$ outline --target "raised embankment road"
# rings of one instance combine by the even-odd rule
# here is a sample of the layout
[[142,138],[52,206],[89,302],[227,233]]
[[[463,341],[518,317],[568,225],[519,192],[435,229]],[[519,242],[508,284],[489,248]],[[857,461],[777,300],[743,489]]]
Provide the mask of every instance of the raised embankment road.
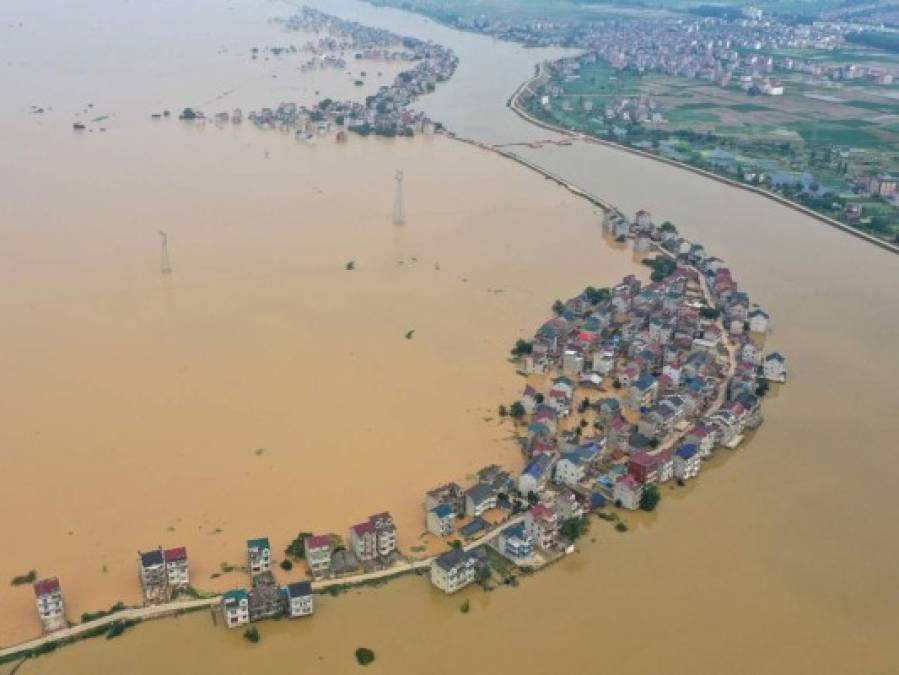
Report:
[[895,254],[899,254],[899,246],[861,231],[837,220],[829,217],[766,189],[745,183],[669,158],[640,149],[588,135],[563,127],[548,123],[533,116],[521,106],[521,97],[526,91],[534,95],[532,88],[533,84],[547,77],[542,62],[533,77],[521,84],[507,101],[507,106],[523,119],[544,129],[555,132],[572,139],[616,149],[679,168],[711,179],[724,184],[760,195],[868,242]]

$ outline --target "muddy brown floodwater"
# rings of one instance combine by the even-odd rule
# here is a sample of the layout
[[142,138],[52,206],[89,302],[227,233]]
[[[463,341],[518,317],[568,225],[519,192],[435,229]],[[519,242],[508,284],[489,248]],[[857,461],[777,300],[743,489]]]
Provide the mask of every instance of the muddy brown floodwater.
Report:
[[[278,550],[299,529],[338,530],[382,507],[395,512],[406,545],[423,529],[419,501],[426,487],[496,460],[514,467],[519,457],[493,411],[518,393],[520,382],[505,358],[510,343],[533,330],[554,298],[615,281],[638,266],[602,241],[596,213],[560,188],[505,159],[440,137],[305,144],[248,127],[200,128],[146,120],[148,107],[189,105],[221,96],[224,109],[311,98],[301,76],[282,65],[277,80],[245,58],[252,45],[284,40],[266,20],[283,8],[265,3],[96,3],[70,15],[17,1],[0,8],[0,85],[13,94],[0,100],[0,225],[3,340],[0,446],[4,543],[0,551],[0,580],[33,568],[61,577],[71,614],[138,597],[134,550],[158,544],[187,544],[198,581],[226,562],[241,562],[245,537],[268,534]],[[262,642],[253,646],[201,613],[141,625],[116,640],[89,640],[26,664],[19,673],[357,673],[353,649],[367,645],[378,655],[370,671],[388,673],[813,673],[894,673],[899,671],[899,509],[895,502],[899,312],[896,257],[766,200],[645,159],[581,143],[522,154],[630,211],[646,206],[728,261],[741,285],[773,315],[769,345],[787,354],[792,379],[765,401],[766,424],[737,452],[718,455],[689,488],[666,490],[658,513],[626,515],[631,531],[621,535],[597,519],[578,553],[515,588],[445,597],[416,576],[320,601],[314,619],[261,623]],[[548,137],[505,110],[504,101],[539,59],[551,55],[449,30],[412,15],[338,0],[314,3],[363,22],[437,40],[457,50],[462,60],[456,77],[420,104],[459,132],[497,143]],[[0,584],[0,643],[31,637],[38,630],[30,590]],[[113,113],[106,133],[71,134],[72,113],[92,101]],[[393,169],[405,170],[408,225],[390,225]],[[174,274],[159,275],[158,229],[169,231]],[[247,584],[236,574],[196,584],[210,588]],[[27,112],[32,104],[53,105],[42,117]]]

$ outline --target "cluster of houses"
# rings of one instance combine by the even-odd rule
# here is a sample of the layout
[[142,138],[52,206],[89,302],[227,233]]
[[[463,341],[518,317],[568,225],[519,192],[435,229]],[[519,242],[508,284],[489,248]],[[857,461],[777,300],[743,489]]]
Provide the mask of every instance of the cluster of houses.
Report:
[[[465,490],[455,482],[442,485],[428,492],[425,498],[425,512],[428,531],[440,538],[459,537],[450,551],[437,557],[431,567],[431,582],[446,593],[452,593],[476,581],[479,573],[488,563],[483,547],[467,550],[462,545],[462,539],[475,545],[489,532],[494,532],[488,539],[491,547],[519,566],[539,567],[571,550],[570,545],[561,535],[562,525],[568,521],[581,518],[585,511],[602,504],[594,499],[585,505],[583,495],[576,494],[562,479],[564,468],[558,469],[555,481],[549,481],[553,474],[547,456],[530,462],[517,477],[494,464],[477,471],[477,481]],[[580,454],[597,453],[599,448],[584,446],[570,453],[572,459]],[[500,515],[494,525],[489,524],[483,517],[490,510]]]
[[554,305],[554,314],[517,353],[528,382],[509,414],[515,417],[526,465],[516,478],[493,464],[479,471],[474,484],[466,488],[450,482],[425,494],[425,519],[429,533],[444,539],[458,536],[449,552],[437,557],[431,567],[431,583],[448,594],[475,582],[487,562],[482,548],[475,548],[467,531],[493,509],[504,512],[488,545],[519,566],[536,566],[570,548],[564,525],[609,502],[626,509],[644,508],[644,497],[652,487],[672,480],[682,484],[699,476],[702,464],[719,447],[736,448],[746,433],[762,424],[761,399],[771,382],[785,382],[785,358],[779,353],[764,354],[763,343],[769,328],[769,315],[741,290],[724,261],[706,253],[703,247],[680,236],[675,225],[667,222],[657,225],[647,211],[639,211],[631,220],[614,211],[605,215],[602,227],[614,238],[633,241],[635,251],[651,255],[652,281],[645,285],[633,275],[608,289],[587,288],[582,294]]
[[[382,86],[363,101],[337,101],[326,98],[311,106],[285,101],[274,107],[266,107],[249,111],[246,118],[257,127],[293,133],[296,139],[313,143],[319,138],[335,131],[338,142],[346,140],[348,130],[362,135],[407,136],[433,133],[439,126],[422,112],[412,110],[410,106],[418,97],[435,89],[437,84],[450,78],[458,65],[458,58],[453,51],[435,43],[407,37],[342,19],[304,6],[300,12],[285,22],[286,30],[326,32],[331,34],[308,46],[316,55],[302,67],[307,70],[324,67],[341,67],[347,64],[342,57],[324,50],[352,50],[356,60],[395,61],[408,62],[411,66],[397,75],[391,84]],[[218,124],[239,124],[245,119],[242,109],[216,112],[211,119]],[[208,117],[201,111],[186,108],[180,119],[205,122]],[[296,51],[295,46],[287,49],[278,48],[278,52]],[[362,79],[355,83],[362,86]]]
[[604,228],[613,238],[633,240],[636,252],[657,251],[652,282],[645,286],[632,275],[611,289],[589,289],[556,307],[556,314],[539,329],[522,360],[524,373],[546,383],[542,391],[528,383],[519,402],[528,431],[523,450],[531,460],[520,481],[520,489],[539,492],[551,477],[573,488],[585,503],[590,490],[600,492],[626,508],[638,508],[645,486],[670,480],[687,481],[699,474],[701,460],[710,456],[716,447],[736,448],[746,431],[757,427],[762,422],[760,400],[769,383],[786,381],[785,357],[777,353],[764,355],[762,344],[770,319],[739,287],[723,261],[706,253],[702,246],[683,239],[671,223],[655,224],[647,211],[640,211],[632,221],[613,211],[604,217]]
[[[663,107],[652,96],[646,95],[616,97],[607,102],[602,112],[606,121],[614,121],[642,123],[661,124],[666,122]],[[587,113],[594,111],[594,102],[587,97],[581,101],[582,110]],[[561,109],[567,112],[573,110],[574,105],[570,98],[561,98]],[[550,95],[543,95],[541,99],[541,105],[545,108],[550,108],[554,105]],[[551,85],[549,90],[553,93],[561,93],[561,88],[557,85]]]
[[285,615],[292,618],[311,615],[314,610],[314,602],[311,584],[307,581],[296,582],[281,586],[277,581],[272,570],[272,550],[268,537],[262,537],[247,540],[247,568],[251,576],[251,587],[247,589],[234,589],[223,593],[221,601],[221,610],[225,625],[229,628],[234,628],[258,621]]
[[[221,609],[226,626],[237,627],[256,621],[279,616],[297,617],[310,615],[315,610],[311,582],[304,581],[280,585],[274,575],[272,548],[267,536],[246,541],[246,567],[251,579],[250,589],[235,589],[222,594]],[[315,581],[387,568],[396,563],[400,557],[397,548],[397,528],[390,514],[382,511],[351,527],[346,543],[335,535],[310,535],[303,539],[303,556]],[[186,547],[158,548],[138,552],[138,574],[145,604],[160,604],[169,602],[180,592],[190,590],[190,569]],[[37,608],[44,632],[52,632],[68,626],[62,593],[58,579],[54,577],[38,581],[34,586]]]
[[409,107],[416,98],[435,89],[437,84],[450,78],[458,65],[458,58],[453,51],[435,43],[398,35],[391,32],[342,19],[305,6],[285,23],[287,30],[327,32],[331,37],[320,39],[315,47],[316,53],[326,49],[355,52],[355,59],[407,61],[413,66],[399,73],[391,84],[380,87],[376,94],[368,97],[364,104],[350,101],[337,102],[326,99],[310,109],[292,104],[282,104],[276,109],[264,108],[249,115],[256,125],[294,129],[298,137],[308,140],[317,133],[323,133],[332,127],[342,127],[362,134],[409,135],[432,132],[435,124],[422,113],[412,111]]
[[865,176],[858,179],[857,186],[871,196],[878,196],[888,200],[894,199],[899,193],[899,177],[893,175],[888,173],[882,173],[871,176]]
[[[310,582],[305,581],[279,585],[274,575],[272,550],[268,537],[247,540],[247,568],[251,578],[251,587],[247,589],[234,589],[223,594],[221,604],[222,613],[226,627],[233,628],[257,621],[279,616],[298,617],[311,615],[314,610],[313,590]],[[370,517],[365,521],[352,526],[346,542],[335,535],[308,535],[303,540],[303,555],[313,580],[329,579],[388,567],[396,562],[399,556],[397,549],[397,528],[389,513],[383,512]]]
[[180,547],[166,549],[158,548],[138,553],[138,570],[145,603],[160,603],[169,601],[177,592],[189,588],[190,582],[189,565],[186,548]]

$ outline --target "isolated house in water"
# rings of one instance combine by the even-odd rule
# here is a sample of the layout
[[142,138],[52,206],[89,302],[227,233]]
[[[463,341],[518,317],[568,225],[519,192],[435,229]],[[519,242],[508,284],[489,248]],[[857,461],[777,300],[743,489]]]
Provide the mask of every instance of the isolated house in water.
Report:
[[36,603],[43,630],[46,633],[66,628],[68,624],[65,618],[65,611],[62,593],[58,578],[53,577],[37,581],[33,587],[36,598]]

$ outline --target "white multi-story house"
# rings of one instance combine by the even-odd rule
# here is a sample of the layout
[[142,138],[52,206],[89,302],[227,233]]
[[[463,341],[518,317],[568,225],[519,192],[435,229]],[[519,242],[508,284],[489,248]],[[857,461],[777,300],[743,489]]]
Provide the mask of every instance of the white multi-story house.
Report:
[[289,583],[285,588],[285,592],[287,603],[287,611],[289,617],[298,617],[311,615],[314,611],[314,598],[310,582],[304,582]]
[[397,549],[397,529],[394,521],[391,515],[387,512],[384,512],[370,516],[369,521],[373,525],[376,535],[376,546],[377,554],[383,558],[390,556]]
[[310,570],[315,578],[320,578],[328,575],[331,570],[331,561],[332,547],[330,538],[326,535],[319,535],[306,538],[304,543],[305,557]]
[[366,521],[353,525],[350,529],[350,541],[351,549],[358,560],[362,561],[373,560],[376,556],[376,550],[377,538],[374,526],[370,521]]
[[523,560],[528,558],[534,553],[534,541],[522,522],[504,529],[497,538],[497,545],[500,552],[507,557],[517,561]]
[[446,593],[451,594],[472,583],[476,580],[478,571],[481,565],[480,557],[471,552],[467,552],[459,547],[437,557],[431,567],[430,573],[432,584]]
[[227,628],[234,628],[245,625],[249,623],[249,597],[246,591],[238,589],[225,592],[222,597],[221,605],[223,617]]
[[177,547],[170,549],[165,549],[164,554],[168,584],[171,589],[187,588],[190,584],[188,556],[185,547]]
[[775,352],[765,357],[763,364],[763,372],[765,379],[776,382],[785,382],[787,370],[786,372],[785,358],[779,352]]
[[427,514],[427,529],[434,534],[440,537],[444,537],[450,535],[454,530],[456,516],[452,507],[448,504],[442,504],[429,510]]
[[748,315],[749,331],[757,333],[767,333],[770,316],[768,314],[759,308],[757,308],[750,311]]
[[264,572],[271,571],[272,566],[271,549],[268,537],[263,537],[252,539],[247,541],[247,550],[248,566],[249,570],[252,575],[260,574]]
[[559,517],[554,509],[543,504],[537,504],[528,511],[524,521],[527,532],[532,537],[539,548],[546,550],[554,548],[558,541],[559,525]]
[[584,479],[588,471],[597,457],[602,447],[602,443],[587,443],[561,455],[555,466],[555,481],[570,487],[574,486]]
[[525,468],[519,476],[518,487],[521,494],[526,496],[531,493],[538,493],[546,484],[550,476],[553,463],[553,457],[546,453],[541,453],[535,457]]
[[164,556],[162,549],[158,548],[147,552],[139,552],[138,564],[139,576],[144,593],[144,597],[147,602],[161,602],[168,599],[168,581]]
[[33,587],[35,593],[37,608],[44,632],[47,633],[65,628],[68,626],[65,616],[64,602],[58,578],[53,577],[38,581]]
[[636,480],[633,476],[628,475],[615,483],[613,490],[613,494],[615,503],[626,509],[635,510],[639,508],[641,499],[643,494],[643,485]]
[[650,406],[655,400],[658,390],[658,384],[654,377],[648,373],[643,373],[630,387],[627,397],[627,401],[631,408],[638,410],[642,407]]
[[479,483],[465,491],[466,509],[466,514],[473,517],[477,517],[489,510],[496,507],[498,497],[496,491],[489,485],[483,483]]
[[676,477],[681,480],[686,480],[694,477],[698,475],[700,468],[701,460],[698,448],[694,443],[682,446],[675,451],[674,456],[674,472]]

